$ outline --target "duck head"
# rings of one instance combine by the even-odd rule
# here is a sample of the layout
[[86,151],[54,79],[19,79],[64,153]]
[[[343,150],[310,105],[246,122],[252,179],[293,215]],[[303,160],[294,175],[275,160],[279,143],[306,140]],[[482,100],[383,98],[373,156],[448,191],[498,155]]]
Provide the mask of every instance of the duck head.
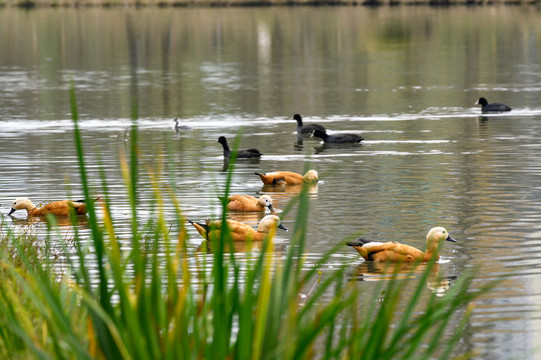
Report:
[[24,198],[19,198],[15,199],[12,203],[11,209],[8,215],[10,215],[17,210],[24,209],[28,211],[32,210],[35,207],[33,203],[27,198],[22,197]]
[[427,235],[427,252],[433,253],[438,251],[439,244],[444,241],[456,242],[456,240],[451,237],[449,233],[445,228],[441,227],[435,227],[430,230]]
[[307,182],[317,182],[318,180],[318,172],[315,170],[310,170],[303,176],[303,180]]
[[278,216],[274,215],[266,215],[260,222],[257,230],[258,232],[262,232],[266,233],[271,231],[270,230],[277,227],[286,231],[288,231],[288,229],[280,223],[280,219]]
[[272,204],[272,198],[268,195],[261,195],[258,200],[258,204],[264,208],[268,208],[271,212],[275,212],[275,211]]

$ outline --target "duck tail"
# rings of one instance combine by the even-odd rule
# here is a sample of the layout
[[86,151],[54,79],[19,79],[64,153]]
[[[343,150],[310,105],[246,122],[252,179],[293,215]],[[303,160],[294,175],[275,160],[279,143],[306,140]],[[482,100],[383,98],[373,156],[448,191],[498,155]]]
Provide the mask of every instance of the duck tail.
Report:
[[368,243],[373,242],[373,240],[366,239],[362,238],[358,238],[356,241],[352,242],[347,242],[346,245],[354,247],[362,246]]
[[[83,199],[79,200],[73,201],[79,203],[84,203],[86,202],[85,199]],[[91,200],[94,202],[98,201],[99,199],[100,201],[100,197],[98,197],[94,199]]]
[[206,223],[201,223],[193,221],[187,219],[187,220],[189,223],[197,228],[197,227],[201,227],[202,228],[206,231],[208,231],[209,225]]

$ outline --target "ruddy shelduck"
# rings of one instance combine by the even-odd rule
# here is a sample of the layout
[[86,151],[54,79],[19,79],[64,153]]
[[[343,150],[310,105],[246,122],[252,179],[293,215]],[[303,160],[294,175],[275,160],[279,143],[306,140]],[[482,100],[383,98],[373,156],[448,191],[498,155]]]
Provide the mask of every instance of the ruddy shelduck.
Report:
[[264,211],[268,208],[272,212],[274,212],[273,203],[272,198],[268,195],[263,195],[258,198],[248,195],[232,195],[227,198],[227,209],[231,211],[259,212]]
[[378,242],[360,238],[353,242],[348,242],[347,245],[353,247],[366,261],[387,262],[424,262],[432,260],[430,259],[438,260],[439,256],[438,249],[441,242],[446,241],[457,242],[451,237],[446,229],[442,227],[435,227],[428,232],[426,242],[426,251],[424,252],[414,247],[396,242]]
[[309,183],[314,183],[318,181],[318,174],[316,170],[309,170],[304,176],[300,174],[294,172],[286,171],[280,171],[268,173],[254,173],[261,178],[262,182],[266,185],[298,185],[304,182]]
[[8,215],[9,215],[18,210],[25,209],[27,212],[27,216],[41,217],[50,214],[57,216],[68,216],[70,212],[70,209],[74,209],[77,215],[84,215],[88,212],[84,200],[73,201],[69,200],[57,201],[45,204],[41,207],[37,207],[27,198],[18,198],[13,201],[11,209]]
[[[288,229],[282,225],[278,216],[274,215],[267,215],[259,223],[257,230],[247,224],[232,220],[227,220],[228,227],[231,233],[233,241],[245,241],[249,240],[256,241],[260,241],[267,237],[270,231],[275,228],[279,228],[287,231]],[[205,239],[214,238],[219,238],[222,227],[222,223],[221,220],[213,221],[206,221],[206,223],[199,223],[188,220]]]

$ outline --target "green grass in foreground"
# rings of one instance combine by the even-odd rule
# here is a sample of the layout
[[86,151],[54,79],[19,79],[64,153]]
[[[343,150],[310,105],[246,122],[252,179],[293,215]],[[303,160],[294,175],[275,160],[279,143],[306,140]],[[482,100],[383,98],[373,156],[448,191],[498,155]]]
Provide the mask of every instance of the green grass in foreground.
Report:
[[[212,265],[188,252],[185,222],[173,186],[162,185],[161,164],[147,170],[152,185],[154,214],[150,220],[142,221],[137,214],[138,167],[136,126],[133,127],[130,161],[121,159],[126,190],[130,196],[132,213],[132,247],[129,253],[121,252],[115,233],[115,224],[109,209],[110,200],[105,174],[101,172],[102,220],[97,219],[93,191],[89,188],[74,96],[72,91],[76,144],[84,193],[89,205],[88,223],[92,233],[85,239],[75,231],[73,249],[63,248],[68,270],[60,276],[54,272],[55,265],[49,249],[38,247],[32,237],[15,235],[6,224],[0,228],[2,250],[0,254],[0,358],[15,358],[96,359],[296,359],[327,358],[406,359],[447,358],[451,355],[472,312],[471,301],[491,288],[492,284],[477,292],[469,290],[473,273],[464,273],[443,297],[431,296],[420,308],[419,299],[424,290],[432,264],[416,281],[392,280],[383,283],[374,294],[361,293],[357,283],[348,283],[343,269],[321,273],[320,269],[341,244],[332,249],[309,271],[301,271],[310,198],[304,188],[297,200],[297,216],[291,243],[283,260],[273,254],[272,236],[252,259],[239,261],[232,252],[231,240],[226,231],[213,245]],[[175,224],[167,223],[164,213],[165,205],[173,204],[177,215]],[[367,309],[357,304],[360,296],[372,298]],[[224,196],[228,195],[232,172],[230,168]],[[300,296],[313,287],[307,299]],[[409,299],[402,301],[407,286]],[[54,232],[54,225],[48,237],[57,236]],[[383,300],[377,300],[384,289]],[[198,266],[188,265],[198,260]],[[89,271],[91,265],[97,272]]]

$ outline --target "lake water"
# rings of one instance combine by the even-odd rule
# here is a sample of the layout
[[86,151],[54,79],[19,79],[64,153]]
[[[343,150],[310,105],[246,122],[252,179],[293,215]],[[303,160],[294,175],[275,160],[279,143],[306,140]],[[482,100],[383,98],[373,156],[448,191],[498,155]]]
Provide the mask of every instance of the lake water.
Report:
[[[539,7],[496,7],[444,8],[414,7],[372,8],[358,7],[297,7],[218,9],[44,9],[36,10],[0,9],[0,210],[5,217],[14,198],[24,196],[39,202],[82,196],[74,147],[68,88],[75,85],[91,181],[99,194],[98,155],[102,158],[109,182],[115,220],[125,247],[129,248],[129,216],[127,198],[119,168],[119,153],[129,147],[132,109],[136,103],[143,166],[155,164],[172,146],[176,188],[186,217],[196,220],[219,216],[218,195],[222,194],[226,176],[221,147],[214,141],[222,135],[231,139],[242,130],[241,148],[257,147],[264,154],[259,162],[240,161],[234,171],[232,193],[256,195],[270,193],[279,209],[298,193],[265,188],[253,173],[283,170],[302,172],[307,165],[320,173],[321,182],[312,188],[307,253],[307,267],[347,236],[359,235],[377,240],[400,240],[423,249],[426,233],[432,226],[444,225],[458,242],[445,244],[439,271],[451,284],[464,270],[480,267],[474,288],[505,274],[511,277],[478,302],[458,350],[472,351],[477,359],[533,359],[540,356],[541,324],[541,26]],[[301,113],[307,122],[320,122],[333,133],[355,132],[367,139],[360,145],[329,147],[310,139],[298,142],[292,114]],[[331,268],[346,264],[351,280],[368,293],[377,281],[387,278],[380,269],[360,261],[355,251],[345,246],[328,264]],[[514,107],[511,113],[482,116],[474,103],[479,96]],[[141,218],[151,217],[149,180],[141,174]],[[22,211],[14,220],[4,217],[7,225],[27,229]],[[292,233],[278,232],[278,248],[285,248]],[[190,228],[192,250],[196,250],[202,239]],[[172,125],[176,116],[188,128],[176,133]],[[236,216],[255,226],[260,215]],[[45,233],[44,224],[31,224],[32,232]],[[294,212],[282,221],[290,229],[294,224]],[[172,208],[166,210],[172,220]]]

